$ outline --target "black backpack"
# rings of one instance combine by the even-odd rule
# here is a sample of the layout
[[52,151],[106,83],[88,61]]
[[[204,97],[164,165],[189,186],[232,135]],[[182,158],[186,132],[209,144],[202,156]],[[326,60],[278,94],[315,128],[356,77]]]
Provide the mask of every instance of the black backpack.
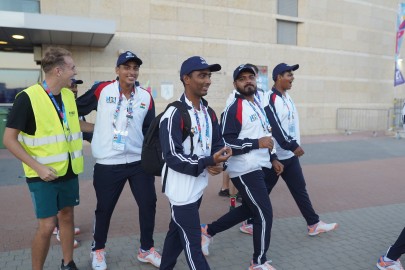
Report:
[[[191,137],[190,153],[192,156],[194,150],[193,139],[194,133],[191,132],[191,119],[188,110],[187,105],[180,101],[175,101],[169,104],[168,104],[165,110],[153,119],[144,137],[141,155],[141,164],[143,168],[146,172],[155,176],[161,176],[161,172],[165,162],[163,159],[161,146],[159,138],[159,126],[161,118],[168,108],[172,106],[179,110],[184,123],[183,128],[182,141],[184,141],[187,137]],[[216,118],[215,112],[209,107],[208,106],[207,110],[211,118],[212,123]],[[165,192],[165,187],[168,168],[166,166],[165,174],[163,179],[162,192]]]
[[[191,131],[191,119],[186,105],[180,101],[175,101],[167,105],[165,110],[153,119],[144,137],[141,155],[141,164],[143,168],[146,172],[155,176],[161,176],[161,172],[165,162],[162,155],[162,150],[159,138],[159,126],[161,118],[168,108],[172,106],[179,110],[184,123],[182,141],[184,141],[188,136],[193,137],[194,135]],[[191,148],[190,152],[193,153],[194,148],[193,144],[193,140],[191,138]],[[162,191],[164,192],[164,186]]]

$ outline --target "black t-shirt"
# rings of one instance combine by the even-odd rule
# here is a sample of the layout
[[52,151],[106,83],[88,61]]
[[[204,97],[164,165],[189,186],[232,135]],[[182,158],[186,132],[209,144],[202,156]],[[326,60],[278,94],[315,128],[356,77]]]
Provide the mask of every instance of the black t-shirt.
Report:
[[[35,135],[36,129],[36,125],[35,118],[30,99],[27,93],[21,92],[17,97],[14,102],[13,106],[8,115],[7,127],[19,130],[30,135]],[[71,165],[70,158],[69,161],[68,169],[65,175],[60,177],[52,182],[65,181],[71,179],[77,175],[73,172]],[[57,95],[54,95],[55,99],[61,109],[62,107],[62,99],[61,94]],[[41,177],[27,177],[27,182],[35,182],[42,181]],[[53,106],[53,110],[51,110],[47,113],[54,113],[58,114],[55,106]],[[60,124],[63,125],[62,119],[60,119]]]

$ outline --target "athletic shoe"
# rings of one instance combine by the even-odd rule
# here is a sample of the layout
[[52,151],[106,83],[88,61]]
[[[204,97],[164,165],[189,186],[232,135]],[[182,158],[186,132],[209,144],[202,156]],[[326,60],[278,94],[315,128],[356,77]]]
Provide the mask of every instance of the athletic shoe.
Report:
[[98,250],[92,251],[90,255],[92,259],[92,269],[95,270],[106,270],[107,268],[107,266],[105,256],[106,253],[105,253],[104,249],[100,249]]
[[253,224],[248,224],[247,221],[243,221],[240,227],[241,228],[239,228],[242,233],[247,233],[245,234],[253,235]]
[[250,267],[249,266],[248,270],[277,270],[272,266],[270,264],[271,261],[266,261],[265,263],[258,265],[260,264],[254,264],[252,260]]
[[140,248],[139,249],[137,257],[139,261],[152,264],[154,266],[158,268],[160,267],[161,261],[161,255],[156,251],[154,247],[153,247],[148,250],[145,251]]
[[[80,245],[79,244],[77,240],[75,238],[74,241],[73,247],[76,248]],[[60,243],[60,240],[59,229],[57,232],[56,238]]]
[[381,256],[378,260],[376,266],[381,270],[404,270],[400,261],[399,260],[395,261],[391,260],[384,256]]
[[325,223],[322,221],[317,222],[319,223],[309,226],[308,227],[308,235],[313,236],[317,235],[321,233],[328,232],[334,230],[338,227],[338,224],[336,223]]
[[231,194],[229,194],[229,189],[222,189],[222,187],[218,193],[219,196],[223,197],[227,197]]
[[69,264],[65,266],[64,264],[64,260],[62,258],[62,263],[60,269],[61,270],[78,270],[78,269],[75,264],[73,260],[70,262],[69,263]]
[[206,224],[201,224],[201,245],[202,251],[205,256],[208,256],[209,254],[209,246],[213,239],[212,238],[208,233],[207,231],[208,227]]

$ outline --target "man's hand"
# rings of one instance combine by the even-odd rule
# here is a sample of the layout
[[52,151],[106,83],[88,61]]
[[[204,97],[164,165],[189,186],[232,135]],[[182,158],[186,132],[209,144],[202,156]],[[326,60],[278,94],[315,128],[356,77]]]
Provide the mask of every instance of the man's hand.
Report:
[[224,164],[221,163],[217,164],[213,166],[208,166],[207,169],[208,173],[213,176],[214,176],[222,172],[223,172],[223,165]]
[[40,163],[32,157],[26,151],[18,141],[18,135],[20,132],[20,130],[6,127],[3,139],[3,143],[11,153],[27,165],[36,171],[38,175],[42,180],[47,181],[51,181],[57,179],[57,173],[55,169],[44,165]]
[[284,169],[284,165],[278,160],[273,160],[272,163],[272,165],[277,175],[278,176],[282,174],[280,173],[282,173]]
[[230,147],[226,146],[224,147],[218,151],[219,152],[214,153],[213,157],[215,164],[218,164],[227,161],[232,155],[232,149]]
[[273,149],[274,143],[274,142],[271,136],[265,136],[267,137],[263,137],[259,139],[258,140],[259,144],[259,148],[264,148]]
[[304,151],[299,145],[298,148],[296,148],[294,152],[293,152],[295,156],[300,157],[303,155],[304,155],[305,152]]
[[37,171],[39,177],[43,180],[49,182],[47,181],[52,181],[58,178],[56,170],[54,168],[46,166],[41,164],[36,170],[36,173]]

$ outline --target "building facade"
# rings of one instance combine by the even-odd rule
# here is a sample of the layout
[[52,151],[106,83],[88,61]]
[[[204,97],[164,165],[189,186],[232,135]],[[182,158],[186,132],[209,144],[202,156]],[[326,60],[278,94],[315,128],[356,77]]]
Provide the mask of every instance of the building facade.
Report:
[[[339,108],[378,109],[387,110],[392,107],[394,98],[403,98],[405,94],[404,86],[393,87],[396,14],[399,1],[395,0],[191,0],[42,0],[38,2],[40,15],[53,16],[45,19],[61,19],[68,29],[58,29],[67,35],[75,36],[83,30],[75,21],[87,20],[87,23],[104,23],[114,31],[105,31],[89,27],[82,39],[88,39],[90,34],[103,32],[106,45],[83,44],[60,40],[53,42],[44,40],[31,46],[43,49],[51,43],[60,45],[72,51],[78,72],[77,78],[84,80],[79,95],[97,81],[114,79],[116,58],[120,52],[131,50],[143,60],[139,80],[145,88],[149,88],[154,97],[158,111],[163,110],[169,102],[179,97],[184,90],[179,78],[180,65],[187,58],[194,55],[204,56],[208,63],[221,63],[222,70],[214,74],[207,98],[211,106],[219,113],[223,110],[226,99],[233,88],[232,73],[236,66],[243,63],[252,63],[261,67],[261,87],[267,90],[272,86],[271,72],[274,66],[281,62],[301,65],[296,72],[292,90],[289,92],[296,104],[300,114],[302,135],[337,133],[337,112]],[[7,69],[7,61],[0,61],[0,69]],[[3,50],[2,59],[13,52]],[[48,21],[51,29],[54,22]],[[8,46],[0,44],[0,49]]]

